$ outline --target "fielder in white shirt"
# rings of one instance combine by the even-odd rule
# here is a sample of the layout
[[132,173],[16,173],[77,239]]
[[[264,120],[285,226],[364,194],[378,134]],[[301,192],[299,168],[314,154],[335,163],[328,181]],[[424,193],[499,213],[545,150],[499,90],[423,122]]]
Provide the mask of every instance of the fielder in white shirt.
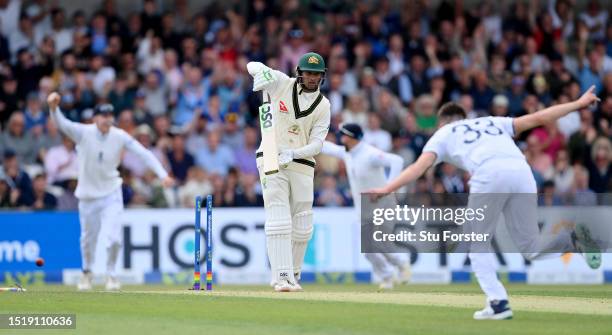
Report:
[[[388,181],[397,177],[403,168],[403,160],[400,156],[385,152],[363,141],[363,130],[358,124],[348,123],[342,125],[339,130],[342,146],[328,141],[323,143],[322,154],[329,155],[343,160],[345,164],[357,218],[361,217],[361,193],[374,188],[384,186]],[[383,290],[392,289],[396,278],[396,269],[398,276],[399,282],[404,283],[409,281],[411,273],[410,262],[393,253],[366,253],[365,257],[371,262],[374,274],[381,279],[379,288]],[[385,168],[390,170],[387,178]]]
[[[531,260],[545,256],[556,256],[551,253],[544,253],[545,240],[541,238],[537,222],[537,188],[531,170],[520,150],[515,144],[513,138],[523,132],[555,121],[571,112],[587,107],[599,100],[591,88],[576,101],[550,107],[535,113],[516,118],[498,117],[484,117],[467,120],[465,109],[455,103],[448,103],[442,106],[438,112],[439,128],[431,137],[417,161],[409,166],[396,178],[384,187],[369,191],[376,198],[395,191],[400,187],[415,180],[425,173],[430,167],[440,162],[447,162],[467,171],[471,174],[469,204],[470,208],[478,208],[473,204],[494,193],[508,195],[503,201],[487,208],[487,219],[483,227],[490,232],[494,232],[499,216],[503,214],[510,236],[526,258]],[[507,319],[512,317],[506,290],[497,277],[496,268],[496,261],[492,253],[471,248],[469,254],[471,266],[482,289],[488,298],[486,308],[473,314],[475,319]],[[567,239],[556,241],[558,250],[565,247],[577,249],[584,252],[587,262],[591,268],[598,268],[601,263],[601,256],[586,227],[578,224],[573,232],[576,239],[572,240],[569,234]]]
[[51,116],[56,123],[60,131],[72,139],[76,144],[78,164],[78,184],[74,195],[79,199],[79,216],[81,227],[80,245],[81,249],[83,275],[77,287],[80,290],[90,290],[92,286],[92,276],[91,269],[94,261],[97,242],[100,229],[103,225],[108,227],[108,236],[105,236],[105,243],[108,253],[106,290],[120,290],[120,284],[115,275],[115,266],[121,246],[120,216],[124,208],[121,188],[122,180],[117,169],[121,162],[122,151],[128,150],[139,156],[145,165],[155,172],[166,188],[175,183],[151,152],[147,150],[137,141],[121,129],[114,127],[113,106],[108,104],[96,106],[95,123],[87,125],[73,122],[65,118],[58,107],[61,97],[58,93],[50,93],[47,100]]

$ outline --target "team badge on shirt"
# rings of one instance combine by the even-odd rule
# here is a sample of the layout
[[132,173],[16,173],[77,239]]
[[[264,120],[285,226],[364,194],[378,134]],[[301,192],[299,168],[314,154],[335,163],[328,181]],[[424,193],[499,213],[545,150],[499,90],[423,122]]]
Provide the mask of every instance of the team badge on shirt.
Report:
[[295,135],[299,135],[300,131],[300,129],[298,125],[293,125],[289,128],[288,132]]

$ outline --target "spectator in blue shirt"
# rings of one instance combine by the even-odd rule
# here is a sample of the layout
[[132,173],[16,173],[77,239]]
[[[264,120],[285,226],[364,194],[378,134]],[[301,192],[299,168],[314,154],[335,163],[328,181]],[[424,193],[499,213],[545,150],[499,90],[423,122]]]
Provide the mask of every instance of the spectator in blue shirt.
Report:
[[230,168],[235,165],[235,158],[233,153],[230,148],[225,145],[220,143],[221,137],[220,132],[212,130],[207,135],[207,145],[197,150],[196,155],[196,164],[212,174],[218,174],[222,176],[225,176]]

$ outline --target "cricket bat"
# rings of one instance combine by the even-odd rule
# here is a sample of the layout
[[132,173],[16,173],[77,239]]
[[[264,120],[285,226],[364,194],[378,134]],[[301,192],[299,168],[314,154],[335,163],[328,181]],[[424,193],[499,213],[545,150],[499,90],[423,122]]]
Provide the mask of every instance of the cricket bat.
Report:
[[262,138],[263,163],[263,167],[265,175],[270,175],[279,172],[278,151],[274,119],[274,105],[271,100],[270,96],[267,92],[263,92],[264,100],[263,104],[259,108],[259,115]]

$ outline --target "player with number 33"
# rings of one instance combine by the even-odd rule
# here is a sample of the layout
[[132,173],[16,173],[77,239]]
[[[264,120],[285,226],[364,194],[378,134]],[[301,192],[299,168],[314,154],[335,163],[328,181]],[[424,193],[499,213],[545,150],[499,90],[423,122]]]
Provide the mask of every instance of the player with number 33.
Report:
[[[385,194],[393,192],[403,185],[412,182],[425,173],[428,168],[440,162],[450,163],[470,173],[470,195],[468,203],[469,208],[479,208],[482,203],[488,203],[485,222],[482,229],[494,232],[499,215],[505,216],[505,224],[514,242],[525,257],[530,260],[541,258],[555,256],[552,252],[545,252],[546,240],[541,238],[537,222],[537,188],[530,167],[521,151],[512,139],[521,133],[557,120],[571,112],[585,108],[599,100],[591,88],[575,101],[550,107],[538,112],[515,118],[505,117],[484,117],[466,120],[466,111],[459,105],[452,102],[443,105],[438,112],[439,127],[426,144],[420,157],[396,178],[383,187],[368,191],[375,200]],[[488,248],[483,250],[476,250],[472,247],[469,254],[471,266],[482,289],[488,298],[486,308],[473,314],[475,319],[506,319],[512,317],[512,311],[509,306],[507,292],[497,277],[495,258]],[[587,262],[591,268],[600,267],[601,255],[592,245],[581,248],[578,244],[577,249],[588,250],[585,254]],[[571,239],[570,234],[564,235],[560,234],[556,246],[558,251],[576,242]],[[583,244],[590,240],[589,231],[576,226],[575,236],[583,237]],[[490,200],[500,198],[501,193],[504,201],[495,202]]]

